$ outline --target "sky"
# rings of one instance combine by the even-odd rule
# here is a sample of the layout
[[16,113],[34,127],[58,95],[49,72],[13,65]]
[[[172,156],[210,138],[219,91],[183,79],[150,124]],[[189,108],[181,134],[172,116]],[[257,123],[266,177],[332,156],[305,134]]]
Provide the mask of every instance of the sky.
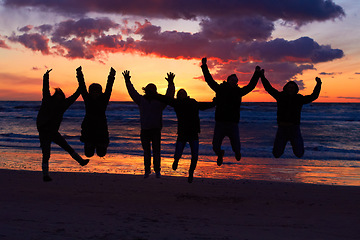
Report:
[[[360,32],[360,2],[353,0],[158,0],[107,0],[103,1],[93,0],[0,0],[0,100],[41,100],[42,77],[47,69],[54,69],[50,74],[50,88],[61,87],[68,97],[77,89],[76,68],[82,66],[87,86],[95,82],[105,87],[108,74],[111,66],[117,71],[111,101],[130,101],[122,74],[123,70],[129,70],[134,87],[142,94],[142,88],[149,83],[157,84],[159,94],[164,94],[167,86],[166,75],[169,71],[175,73],[175,85],[177,90],[184,88],[191,97],[199,101],[209,101],[215,96],[204,80],[200,66],[202,57],[207,57],[209,69],[215,79],[220,83],[230,75],[235,73],[239,79],[239,86],[245,86],[249,81],[256,66],[263,68],[267,78],[276,89],[281,90],[284,84],[291,80],[297,82],[303,95],[311,94],[316,83],[315,76],[322,79],[322,90],[317,102],[360,102],[360,50],[359,46]],[[251,93],[243,97],[243,102],[270,102],[275,101],[264,90],[260,81],[257,86]]]

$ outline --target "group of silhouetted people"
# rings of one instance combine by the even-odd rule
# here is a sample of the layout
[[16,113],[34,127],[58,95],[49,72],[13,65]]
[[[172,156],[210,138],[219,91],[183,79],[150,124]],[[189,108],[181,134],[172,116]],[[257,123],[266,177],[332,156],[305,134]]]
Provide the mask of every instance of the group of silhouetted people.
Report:
[[[302,106],[313,101],[318,98],[321,88],[321,78],[316,78],[317,83],[311,95],[304,96],[298,93],[299,89],[295,81],[289,81],[284,87],[282,92],[273,88],[265,76],[265,70],[257,66],[249,83],[242,88],[238,86],[238,77],[234,74],[230,75],[227,80],[220,84],[213,79],[207,67],[207,59],[203,57],[201,67],[206,82],[215,93],[215,98],[210,102],[199,102],[189,97],[185,89],[179,89],[175,99],[174,73],[167,73],[168,88],[165,95],[158,94],[156,85],[152,83],[143,88],[144,96],[138,93],[131,82],[130,72],[126,70],[122,73],[129,95],[139,108],[141,129],[140,136],[141,143],[144,153],[144,166],[145,170],[144,177],[148,178],[151,173],[151,152],[153,159],[153,168],[157,178],[161,178],[161,135],[163,110],[168,105],[174,108],[178,121],[174,160],[172,167],[176,171],[186,143],[189,143],[191,151],[191,161],[188,178],[188,183],[192,182],[195,169],[198,161],[200,124],[199,111],[215,107],[215,126],[212,144],[214,152],[217,156],[217,165],[221,167],[225,152],[221,148],[223,139],[228,136],[236,160],[241,161],[241,150],[238,124],[240,119],[240,108],[242,97],[251,92],[256,86],[260,78],[265,89],[277,102],[277,121],[278,127],[273,148],[273,154],[277,159],[283,154],[286,144],[290,140],[295,156],[301,158],[304,153],[304,145],[300,129],[300,120]],[[43,97],[37,120],[37,125],[42,153],[42,169],[44,181],[51,181],[49,174],[49,165],[51,142],[56,143],[65,150],[82,166],[87,165],[90,161],[79,156],[60,134],[59,129],[64,113],[81,94],[85,105],[85,116],[81,126],[81,135],[80,139],[84,144],[84,152],[86,157],[92,157],[95,153],[102,158],[106,155],[109,144],[109,135],[106,115],[106,111],[110,98],[115,78],[116,71],[111,67],[104,93],[100,84],[96,83],[91,84],[87,90],[81,66],[75,70],[79,85],[74,94],[67,99],[60,88],[56,88],[54,94],[50,95],[49,80],[50,69],[43,75]]]

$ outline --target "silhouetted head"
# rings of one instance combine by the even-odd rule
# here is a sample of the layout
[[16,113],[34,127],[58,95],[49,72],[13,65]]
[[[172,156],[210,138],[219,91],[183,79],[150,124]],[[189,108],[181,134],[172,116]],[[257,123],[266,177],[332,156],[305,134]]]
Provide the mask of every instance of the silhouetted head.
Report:
[[146,95],[153,95],[157,94],[157,88],[155,84],[151,83],[149,84],[145,87],[143,88],[143,92],[144,91]]
[[299,92],[299,88],[295,81],[289,81],[289,82],[285,84],[283,88],[283,92],[284,92],[290,95],[295,95]]
[[55,91],[53,95],[52,96],[53,98],[59,101],[65,100],[65,95],[61,89],[59,88],[55,88]]
[[236,86],[238,82],[238,79],[236,75],[235,74],[231,74],[233,75],[228,76],[227,81],[231,86]]
[[187,93],[185,89],[180,89],[177,93],[177,99],[184,99],[188,97]]
[[89,88],[89,93],[92,97],[96,97],[102,94],[102,87],[101,85],[97,83],[94,83],[90,85]]

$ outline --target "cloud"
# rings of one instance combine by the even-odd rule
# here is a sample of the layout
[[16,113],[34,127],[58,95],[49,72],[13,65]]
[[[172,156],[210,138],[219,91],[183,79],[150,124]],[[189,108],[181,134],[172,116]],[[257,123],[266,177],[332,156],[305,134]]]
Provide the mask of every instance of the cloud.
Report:
[[32,25],[29,25],[25,26],[19,29],[20,32],[26,32],[30,31],[33,27]]
[[71,36],[82,37],[80,38],[90,37],[95,36],[93,37],[98,37],[111,29],[116,29],[119,25],[107,18],[101,18],[97,19],[89,18],[83,18],[77,21],[71,20],[63,21],[55,26],[55,30],[53,34],[53,41],[62,41],[58,39],[68,38]]
[[211,18],[224,17],[255,16],[254,15],[263,16],[273,21],[280,19],[293,22],[299,25],[314,21],[322,21],[341,17],[345,15],[344,11],[341,6],[337,5],[331,0],[294,0],[290,1],[282,0],[259,0],[255,1],[249,0],[235,0],[217,1],[199,0],[195,1],[181,0],[134,0],[130,1],[120,0],[109,0],[105,1],[91,0],[76,0],[78,1],[68,0],[59,1],[53,0],[38,0],[34,1],[24,0],[4,0],[3,5],[11,7],[36,7],[48,11],[61,12],[64,14],[85,14],[89,12],[108,13],[113,13],[127,15],[141,16],[147,18],[189,19],[194,19],[200,17],[207,17]]
[[[245,84],[251,76],[251,69],[258,64],[265,68],[274,85],[280,87],[289,80],[299,81],[300,88],[303,86],[301,79],[294,77],[301,75],[305,70],[314,69],[314,64],[342,58],[345,53],[340,49],[334,49],[329,45],[322,45],[310,37],[303,37],[293,40],[288,40],[280,38],[272,39],[272,34],[275,29],[275,21],[280,20],[298,27],[316,21],[332,20],[345,16],[344,9],[330,0],[294,0],[290,1],[282,0],[234,0],[218,1],[198,0],[194,1],[182,0],[153,0],[143,1],[135,0],[131,1],[115,0],[102,1],[94,0],[63,1],[47,0],[3,0],[2,4],[6,7],[29,7],[34,11],[39,10],[62,15],[70,19],[53,24],[45,24],[37,26],[28,25],[17,29],[19,31],[8,38],[11,42],[17,42],[34,51],[39,51],[43,54],[52,54],[62,56],[70,59],[81,58],[103,62],[108,53],[128,52],[174,59],[200,59],[205,56],[214,62],[213,74],[219,79],[226,79],[226,76],[234,72],[240,75],[240,82]],[[138,18],[182,19],[195,20],[199,25],[199,32],[163,31],[160,26],[153,25],[149,20],[139,23]],[[120,17],[115,21],[107,17],[97,18],[87,17],[90,12],[98,15],[105,14],[115,14]],[[128,16],[137,16],[137,22],[130,23]]]
[[342,99],[353,100],[360,100],[360,97],[348,97],[340,96],[336,98]]
[[11,47],[8,46],[4,40],[0,39],[0,48],[10,49],[9,48]]
[[247,17],[232,17],[234,18],[225,17],[217,18],[202,20],[200,24],[202,31],[205,37],[212,39],[221,39],[234,38],[238,40],[250,41],[255,39],[260,40],[265,40],[269,38],[274,29],[274,25],[273,22],[261,16],[251,16]]
[[343,73],[341,72],[332,72],[328,73],[326,72],[322,72],[318,74],[323,75],[329,75],[327,76],[339,75]]
[[19,36],[13,35],[7,38],[13,42],[18,42],[25,46],[26,47],[31,49],[35,51],[39,51],[43,53],[44,54],[49,54],[49,47],[48,45],[49,39],[45,36],[38,33],[24,33],[26,34],[18,35]]

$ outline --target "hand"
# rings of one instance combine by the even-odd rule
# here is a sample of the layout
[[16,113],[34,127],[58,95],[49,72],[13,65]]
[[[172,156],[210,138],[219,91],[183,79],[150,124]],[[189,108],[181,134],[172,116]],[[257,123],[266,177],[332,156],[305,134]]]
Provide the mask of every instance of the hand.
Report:
[[115,76],[116,72],[115,69],[114,69],[111,67],[109,75],[114,76]]
[[207,58],[205,57],[206,58],[202,58],[202,65],[206,65],[207,63]]
[[216,99],[217,100],[215,96],[212,100],[213,103],[216,103]]
[[122,72],[122,76],[123,75],[125,80],[128,81],[130,81],[131,75],[130,77],[130,72],[128,70],[124,70],[126,71]]
[[316,82],[321,84],[322,82],[320,78],[318,77],[315,78]]
[[171,72],[167,73],[167,78],[165,78],[169,83],[173,83],[174,77],[175,79],[175,74]]
[[48,69],[44,75],[44,77],[47,76],[45,77],[49,77],[49,73],[53,70],[51,68],[49,71]]

